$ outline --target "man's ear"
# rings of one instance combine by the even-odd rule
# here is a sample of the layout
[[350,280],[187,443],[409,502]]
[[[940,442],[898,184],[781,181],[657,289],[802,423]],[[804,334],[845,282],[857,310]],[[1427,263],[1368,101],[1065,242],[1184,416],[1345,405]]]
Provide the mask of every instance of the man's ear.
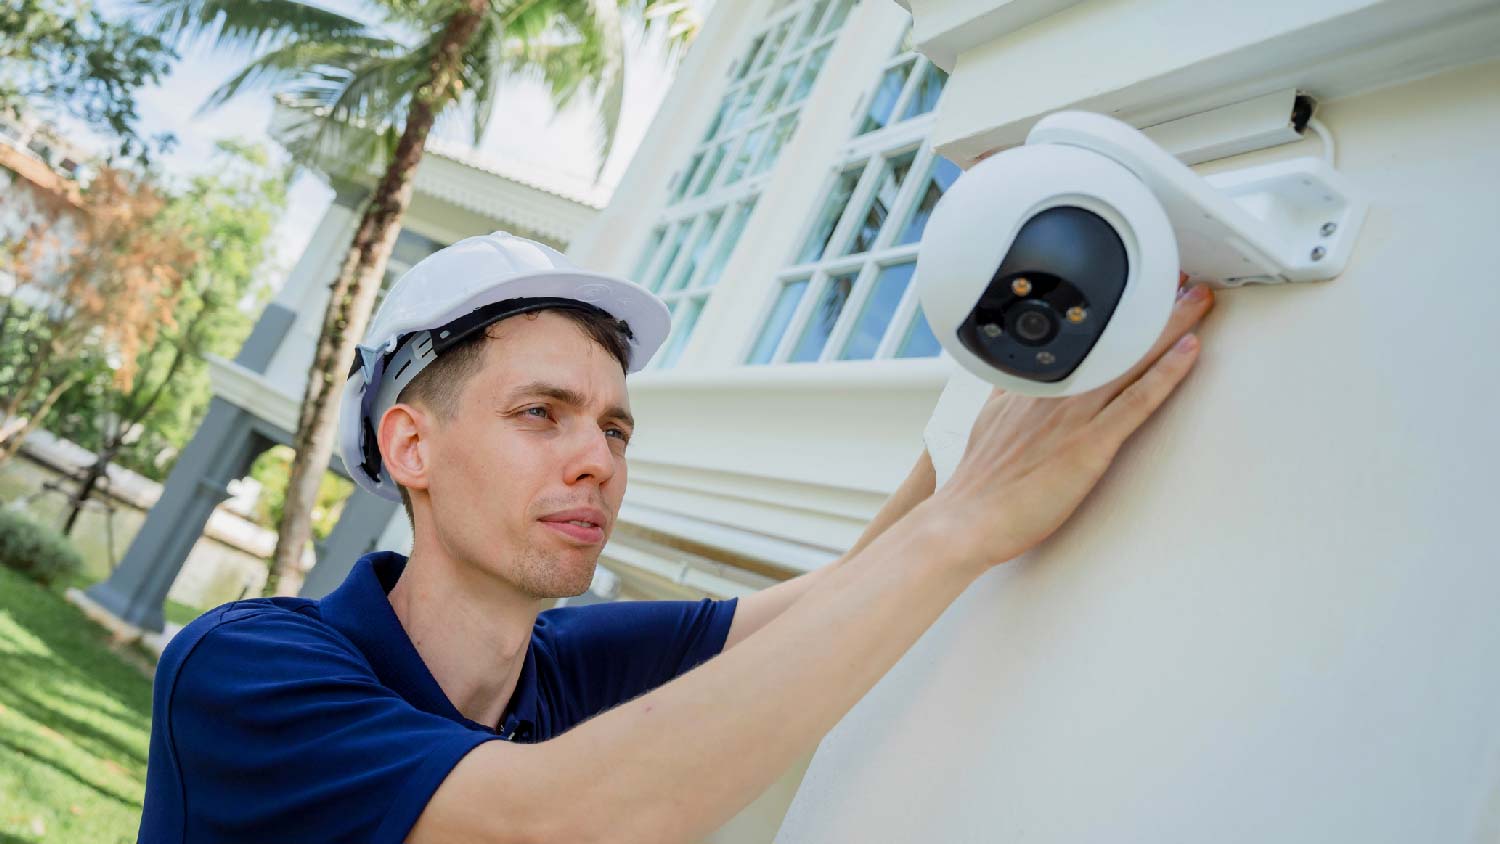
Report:
[[376,434],[383,463],[394,481],[409,489],[424,489],[428,487],[427,476],[430,463],[427,449],[433,421],[424,409],[410,404],[396,403],[383,414]]

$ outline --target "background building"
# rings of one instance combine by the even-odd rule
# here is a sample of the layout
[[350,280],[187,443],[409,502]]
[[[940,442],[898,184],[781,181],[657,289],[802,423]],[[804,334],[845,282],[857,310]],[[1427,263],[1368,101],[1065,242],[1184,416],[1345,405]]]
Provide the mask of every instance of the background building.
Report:
[[[579,264],[641,280],[673,306],[675,331],[650,368],[629,381],[635,417],[630,489],[590,599],[737,596],[828,563],[848,547],[923,450],[923,431],[954,368],[929,333],[907,282],[927,214],[963,164],[1021,141],[1034,120],[1058,108],[1087,107],[1147,127],[1285,91],[1313,96],[1337,146],[1337,166],[1373,203],[1348,272],[1328,284],[1226,291],[1206,327],[1202,364],[1165,412],[1140,433],[1076,519],[1039,554],[986,576],[827,739],[804,776],[801,764],[713,838],[720,842],[780,841],[1487,840],[1500,833],[1500,629],[1493,608],[1500,578],[1485,530],[1500,454],[1494,435],[1496,338],[1487,320],[1500,306],[1488,236],[1500,221],[1500,6],[1478,0],[1361,0],[1260,4],[1179,0],[912,0],[912,14],[887,0],[750,0],[715,4],[627,174],[603,210],[441,154],[428,158],[392,273],[457,237],[501,227],[564,245]],[[328,279],[350,236],[352,192],[330,211],[258,334],[217,382],[229,410],[290,430]],[[357,492],[306,585],[323,593],[373,544],[405,551],[410,538],[399,509]],[[1246,145],[1234,126],[1213,124],[1226,142],[1197,166],[1205,174],[1325,149],[1294,134]]]

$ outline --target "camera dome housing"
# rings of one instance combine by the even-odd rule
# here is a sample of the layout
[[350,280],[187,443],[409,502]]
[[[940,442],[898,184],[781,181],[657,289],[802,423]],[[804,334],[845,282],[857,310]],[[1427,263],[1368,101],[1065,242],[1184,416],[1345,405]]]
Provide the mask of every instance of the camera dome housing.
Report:
[[914,278],[924,313],[936,337],[967,371],[1003,389],[1039,396],[1070,395],[1102,386],[1125,372],[1148,352],[1169,318],[1178,282],[1178,253],[1170,221],[1154,195],[1129,169],[1101,153],[1075,146],[1045,144],[1018,147],[983,160],[964,173],[939,201],[926,227]]

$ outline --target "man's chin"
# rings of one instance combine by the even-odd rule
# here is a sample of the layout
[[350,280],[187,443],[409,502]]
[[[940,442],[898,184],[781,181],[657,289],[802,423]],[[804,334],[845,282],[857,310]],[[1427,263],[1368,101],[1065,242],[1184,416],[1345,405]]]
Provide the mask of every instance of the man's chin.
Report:
[[592,583],[596,564],[595,560],[590,560],[586,570],[580,569],[557,570],[555,574],[560,575],[550,583],[546,584],[545,594],[540,597],[555,599],[576,597],[588,591]]

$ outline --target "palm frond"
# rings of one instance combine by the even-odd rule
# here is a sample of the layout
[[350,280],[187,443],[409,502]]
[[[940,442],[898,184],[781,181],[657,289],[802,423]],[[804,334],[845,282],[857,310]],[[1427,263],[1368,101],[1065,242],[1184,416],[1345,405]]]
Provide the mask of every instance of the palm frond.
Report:
[[435,42],[429,41],[414,50],[392,55],[371,57],[353,69],[327,67],[305,73],[302,83],[283,97],[282,104],[300,115],[300,121],[286,127],[286,147],[297,159],[323,167],[347,168],[351,165],[382,168],[403,128],[413,94],[424,83]]
[[139,8],[144,12],[150,26],[158,33],[180,46],[207,37],[219,48],[248,50],[257,52],[293,41],[334,42],[350,36],[376,36],[368,22],[300,0],[139,0]]
[[246,90],[284,87],[322,69],[356,67],[398,55],[404,48],[397,42],[384,38],[365,36],[352,36],[335,42],[294,42],[273,50],[252,61],[212,93],[198,109],[199,114],[215,109]]

